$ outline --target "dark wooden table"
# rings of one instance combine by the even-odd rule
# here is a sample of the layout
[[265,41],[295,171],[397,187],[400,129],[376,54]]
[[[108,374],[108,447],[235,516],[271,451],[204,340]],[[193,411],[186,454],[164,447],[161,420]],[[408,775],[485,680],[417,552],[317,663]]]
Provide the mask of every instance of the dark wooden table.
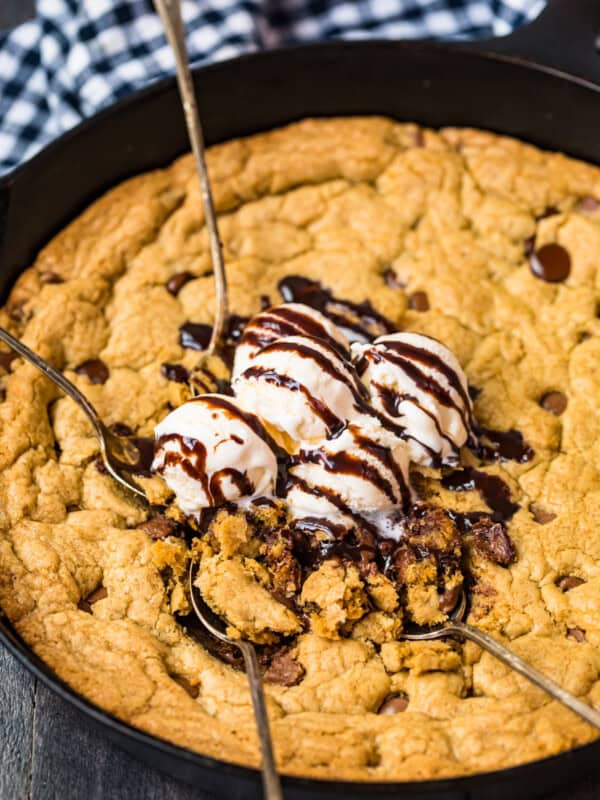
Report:
[[[133,759],[102,736],[90,729],[78,713],[36,681],[19,663],[0,647],[0,800],[175,800],[213,800],[213,796],[173,780]],[[33,0],[0,0],[0,31],[26,19],[32,13]],[[600,796],[600,782],[583,779],[580,783],[546,800],[598,800]]]

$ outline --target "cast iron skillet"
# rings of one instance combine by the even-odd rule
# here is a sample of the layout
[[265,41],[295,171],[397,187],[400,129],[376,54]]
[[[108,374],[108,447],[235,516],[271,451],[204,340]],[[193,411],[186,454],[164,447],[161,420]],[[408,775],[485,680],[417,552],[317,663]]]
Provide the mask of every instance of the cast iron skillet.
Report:
[[[253,55],[196,70],[195,75],[209,144],[267,129],[307,116],[382,114],[435,127],[447,125],[473,126],[508,134],[600,164],[600,59],[594,43],[600,28],[600,0],[552,0],[540,19],[505,39],[464,46],[383,41],[326,43]],[[168,79],[145,89],[79,126],[0,183],[0,300],[4,300],[17,275],[30,264],[41,246],[101,192],[135,173],[168,163],[188,147],[174,80]],[[331,798],[342,793],[349,800],[386,797],[451,800],[538,797],[587,775],[600,774],[600,740],[591,744],[524,766],[463,778],[412,783],[363,784],[290,778],[283,781],[287,800]],[[32,653],[6,622],[0,621],[0,640],[33,674],[86,715],[89,721],[134,755],[180,779],[191,782],[230,800],[261,797],[258,772],[208,758],[159,740],[122,723],[78,696]]]

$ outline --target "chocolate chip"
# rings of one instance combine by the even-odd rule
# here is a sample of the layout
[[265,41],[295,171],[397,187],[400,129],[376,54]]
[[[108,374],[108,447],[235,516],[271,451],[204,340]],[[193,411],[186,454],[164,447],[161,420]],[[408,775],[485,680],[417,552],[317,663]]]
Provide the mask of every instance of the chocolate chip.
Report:
[[272,306],[271,301],[269,296],[265,294],[264,294],[260,296],[260,302],[261,310],[266,310]]
[[543,395],[540,400],[540,404],[543,409],[556,416],[559,416],[566,410],[568,402],[566,397],[561,391],[552,391]]
[[545,510],[540,506],[534,503],[530,503],[529,509],[533,516],[535,522],[542,524],[546,524],[551,522],[555,519],[557,515],[550,511]]
[[181,383],[186,383],[189,377],[189,372],[183,365],[177,364],[163,363],[160,370],[163,377],[170,381]]
[[68,513],[72,513],[77,512],[81,510],[80,506],[75,504],[71,504],[66,506],[66,512]]
[[532,253],[530,259],[530,268],[532,273],[537,277],[547,282],[551,283],[564,281],[570,275],[571,261],[569,253],[563,246],[557,243],[549,243]]
[[178,524],[173,520],[163,515],[157,515],[142,523],[137,527],[146,533],[152,540],[159,540],[175,534],[178,529]]
[[577,341],[578,344],[582,343],[592,338],[592,334],[587,331],[583,331],[578,334]]
[[290,651],[283,651],[275,655],[264,675],[265,680],[269,682],[289,687],[296,685],[301,681],[305,673],[304,667],[295,659]]
[[564,593],[566,593],[572,589],[576,588],[586,582],[583,579],[573,575],[566,575],[558,578],[556,582],[557,587]]
[[516,557],[516,551],[513,543],[504,527],[501,523],[496,523],[486,520],[481,520],[473,525],[472,530],[476,550],[482,555],[492,561],[502,566],[507,566],[515,561]]
[[75,372],[79,375],[86,375],[92,384],[100,385],[106,383],[110,374],[108,366],[101,359],[91,359],[82,363],[75,368]]
[[471,400],[475,401],[481,393],[481,389],[469,384],[468,388],[468,392],[471,399]]
[[408,304],[410,309],[421,312],[424,312],[430,309],[429,299],[427,293],[423,291],[417,291],[408,296]]
[[80,599],[78,606],[79,609],[88,613],[92,613],[92,606],[100,600],[104,599],[108,596],[108,592],[104,586],[100,586],[85,598]]
[[46,284],[59,284],[64,282],[63,278],[56,273],[48,270],[49,271],[44,271],[39,274],[39,278],[41,283]]
[[439,597],[439,608],[443,613],[448,614],[453,611],[457,604],[461,594],[462,586],[458,585],[450,589],[446,589]]
[[13,321],[18,323],[22,323],[26,321],[30,318],[31,314],[25,310],[25,303],[11,305],[7,305],[6,310],[8,315]]
[[539,221],[546,218],[560,213],[560,211],[557,207],[553,206],[547,206],[544,210],[540,215],[535,218]]
[[425,140],[424,131],[419,128],[415,131],[414,138],[414,146],[420,148],[424,146]]
[[179,328],[179,343],[183,348],[195,350],[204,350],[208,348],[212,333],[212,327],[206,324],[187,322]]
[[582,643],[586,641],[586,635],[585,631],[580,628],[576,626],[571,628],[567,627],[567,637],[573,639],[578,642]]
[[392,268],[389,267],[384,270],[383,275],[386,284],[391,288],[397,289],[406,287],[406,283],[399,279],[396,273]]
[[9,373],[12,362],[19,356],[15,352],[11,351],[2,351],[0,354],[0,368],[4,369],[4,370]]
[[99,473],[103,475],[109,475],[108,471],[104,462],[99,455],[94,462],[94,466]]
[[194,699],[198,698],[200,691],[199,686],[191,684],[187,679],[181,676],[176,676],[172,675],[171,678],[177,683]]
[[576,209],[579,211],[588,212],[593,212],[600,208],[600,202],[593,197],[588,195],[580,198],[576,205]]
[[110,431],[117,436],[122,437],[128,437],[133,436],[134,432],[130,427],[124,423],[118,422],[109,426]]
[[409,702],[409,698],[407,694],[403,692],[397,694],[388,696],[384,701],[377,713],[380,715],[394,715],[403,712],[408,708]]
[[227,320],[226,327],[226,337],[234,342],[238,342],[241,338],[245,328],[250,318],[237,315],[230,315]]
[[192,274],[186,271],[182,271],[174,274],[169,280],[166,285],[167,289],[172,295],[176,296],[186,283],[187,283],[195,277]]

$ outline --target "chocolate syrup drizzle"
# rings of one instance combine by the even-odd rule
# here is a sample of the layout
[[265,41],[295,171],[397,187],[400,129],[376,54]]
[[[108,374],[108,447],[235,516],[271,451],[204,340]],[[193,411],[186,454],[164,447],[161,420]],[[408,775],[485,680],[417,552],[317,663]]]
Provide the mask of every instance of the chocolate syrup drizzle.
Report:
[[506,483],[498,476],[482,472],[471,467],[466,467],[462,469],[457,470],[442,478],[442,487],[454,491],[468,491],[476,489],[492,511],[492,520],[499,522],[509,521],[521,506],[511,500],[510,490]]
[[[353,431],[354,446],[358,452],[343,451],[331,452],[323,448],[301,449],[298,454],[290,458],[289,469],[293,472],[293,468],[305,464],[317,464],[327,471],[336,474],[357,477],[370,483],[389,499],[391,506],[401,505],[405,510],[410,506],[411,493],[401,468],[394,458],[390,449],[373,441],[367,437]],[[331,502],[331,490],[321,486],[315,488]],[[292,484],[297,475],[292,474]],[[361,520],[365,525],[365,520],[361,516]],[[369,460],[368,455],[373,461]]]
[[[366,390],[360,381],[353,367],[344,363],[337,349],[320,339],[316,340],[309,337],[303,337],[304,341],[278,340],[265,346],[261,351],[261,356],[279,352],[293,353],[303,359],[314,361],[319,369],[336,381],[344,384],[350,391],[356,407],[361,410],[366,408]],[[346,426],[346,420],[339,417],[333,412],[327,403],[313,394],[310,389],[295,378],[271,368],[255,364],[242,373],[244,379],[258,379],[302,394],[313,413],[323,421],[330,437],[341,431]]]
[[[256,488],[245,472],[229,467],[213,472],[210,478],[207,468],[207,451],[205,445],[199,440],[176,433],[170,433],[159,437],[155,445],[155,453],[163,452],[160,462],[154,469],[161,475],[167,467],[178,467],[193,480],[199,482],[211,506],[220,506],[227,502],[223,487],[228,481],[236,486],[240,497],[251,496],[255,493]],[[195,398],[188,402],[200,402],[247,426],[276,452],[279,450],[258,418],[254,415],[243,410],[225,397],[207,394]],[[242,445],[245,441],[235,433],[229,437],[238,444]],[[170,442],[177,442],[177,449],[165,449]]]
[[343,358],[349,358],[349,352],[334,338],[330,334],[320,321],[296,308],[283,304],[257,315],[247,327],[240,342],[261,349],[273,342],[284,337],[301,335],[319,339],[325,342],[337,352]]
[[[456,371],[439,356],[428,349],[406,342],[391,339],[384,339],[372,348],[365,352],[356,365],[359,375],[363,375],[370,363],[376,364],[386,360],[398,367],[406,374],[419,390],[433,397],[438,404],[456,411],[460,418],[467,433],[473,428],[473,420],[471,400]],[[399,393],[373,381],[370,388],[376,391],[382,406],[386,413],[378,418],[385,425],[386,416],[394,418],[401,417],[401,405],[405,402],[411,402],[430,418],[440,438],[447,442],[454,456],[453,460],[458,460],[458,449],[453,439],[444,432],[435,414],[421,404],[416,396]],[[393,432],[405,439],[411,439],[419,444],[427,453],[433,466],[437,467],[441,466],[441,455],[424,442],[415,438],[401,424]],[[454,398],[435,375],[436,372],[444,376],[447,382],[459,399]],[[426,368],[430,369],[434,374],[427,373]]]

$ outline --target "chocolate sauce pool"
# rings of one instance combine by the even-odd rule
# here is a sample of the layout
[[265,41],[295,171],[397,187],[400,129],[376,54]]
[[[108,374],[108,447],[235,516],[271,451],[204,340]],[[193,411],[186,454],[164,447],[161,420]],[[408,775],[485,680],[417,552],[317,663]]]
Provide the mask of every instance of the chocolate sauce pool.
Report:
[[482,472],[471,467],[466,467],[455,471],[442,478],[442,487],[454,491],[466,491],[477,490],[492,512],[492,520],[500,522],[509,521],[520,507],[517,503],[512,502],[509,487],[500,477]]
[[376,311],[368,300],[357,303],[335,297],[330,290],[323,287],[321,283],[301,276],[289,276],[279,281],[278,288],[284,301],[302,303],[315,309],[327,316],[339,327],[350,334],[349,338],[360,341],[369,342],[382,335],[388,333],[396,332],[397,328],[388,318]]

